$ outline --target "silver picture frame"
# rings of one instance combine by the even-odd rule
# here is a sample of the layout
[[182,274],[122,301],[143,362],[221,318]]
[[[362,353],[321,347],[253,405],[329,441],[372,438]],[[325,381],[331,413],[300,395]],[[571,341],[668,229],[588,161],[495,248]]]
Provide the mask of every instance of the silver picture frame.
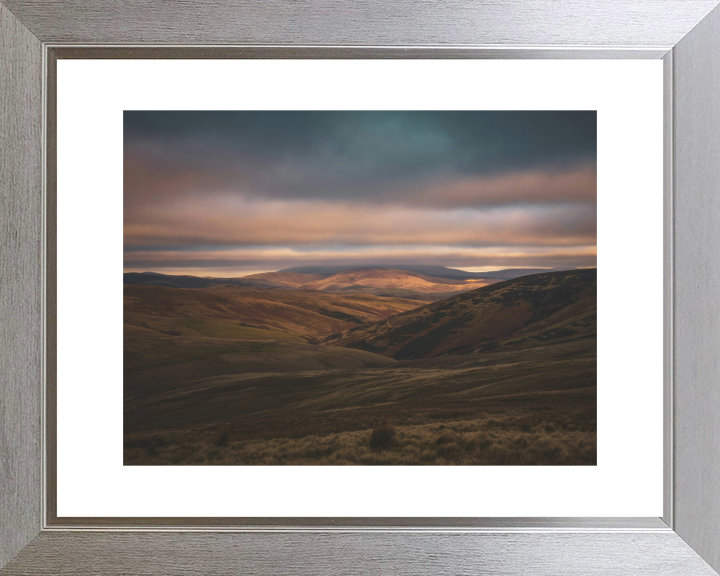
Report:
[[[720,23],[720,0],[567,0],[459,0],[443,3],[418,0],[291,3],[280,0],[208,0],[196,3],[153,0],[0,0],[0,397],[0,575],[179,574],[367,574],[642,575],[711,576],[720,570],[720,446],[720,260]],[[662,58],[665,81],[665,259],[665,421],[664,512],[661,518],[63,518],[55,513],[55,410],[54,383],[55,63],[62,58]]]

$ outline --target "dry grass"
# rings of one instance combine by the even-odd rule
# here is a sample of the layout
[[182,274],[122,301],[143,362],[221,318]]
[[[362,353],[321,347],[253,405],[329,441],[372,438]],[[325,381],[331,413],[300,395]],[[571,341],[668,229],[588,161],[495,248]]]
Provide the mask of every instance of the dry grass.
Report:
[[387,423],[384,423],[373,429],[370,435],[369,444],[371,449],[375,451],[380,451],[389,448],[392,444],[396,436],[396,431],[395,427]]
[[[268,353],[260,372],[247,374],[248,360],[217,349],[201,362],[197,360],[125,375],[125,465],[594,465],[596,461],[596,383],[595,340],[590,340],[536,348],[474,356],[447,357],[367,366],[358,365],[374,361],[376,355],[359,350],[326,348],[295,344],[293,349],[312,352],[312,362],[300,369],[304,356],[299,353],[283,364],[280,353]],[[395,431],[382,433],[384,423]],[[287,372],[288,366],[294,363],[295,372]],[[337,361],[350,355],[352,362]]]
[[227,446],[229,441],[230,437],[232,431],[230,427],[225,427],[219,432],[214,445],[218,448],[223,448]]
[[532,415],[496,415],[490,418],[400,426],[386,424],[370,429],[291,438],[251,439],[234,438],[228,428],[208,428],[203,434],[197,431],[168,433],[160,440],[156,434],[144,442],[139,435],[125,440],[125,464],[193,465],[596,465],[596,432],[594,411],[582,411],[548,421]]

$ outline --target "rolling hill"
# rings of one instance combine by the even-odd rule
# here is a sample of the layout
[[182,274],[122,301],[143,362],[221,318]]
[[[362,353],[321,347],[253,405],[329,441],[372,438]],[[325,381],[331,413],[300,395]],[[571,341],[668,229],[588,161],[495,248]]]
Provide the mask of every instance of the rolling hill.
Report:
[[397,360],[435,357],[449,355],[474,354],[499,348],[515,349],[596,337],[596,269],[587,269],[530,275],[484,287],[377,322],[347,330],[323,339],[325,344],[355,348],[391,357]]
[[281,285],[285,287],[300,288],[304,287],[308,284],[325,279],[329,275],[323,274],[308,274],[288,272],[273,272],[261,273],[247,276],[242,278],[249,281],[258,281]]
[[333,293],[364,293],[382,296],[396,296],[405,297],[435,295],[445,297],[450,293],[468,290],[491,283],[498,280],[468,279],[452,279],[430,276],[409,271],[383,268],[351,268],[331,275],[310,274],[287,272],[263,273],[245,277],[246,279],[286,284],[291,287],[312,290],[318,290]]
[[352,267],[342,266],[308,266],[255,274],[237,278],[223,278],[167,275],[154,272],[124,273],[124,285],[195,289],[228,286],[274,289],[314,290],[337,294],[360,294],[436,302],[465,291],[506,280],[532,274],[550,272],[542,269],[507,269],[481,273],[477,273],[431,265],[409,265],[396,268],[381,266]]
[[[534,268],[525,268],[505,269],[483,272],[472,272],[436,265],[404,264],[399,264],[393,266],[371,265],[362,266],[366,269],[392,269],[415,273],[433,277],[457,280],[470,279],[501,279],[505,280],[527,275],[546,272],[571,270],[575,267],[558,267],[550,269]],[[278,272],[287,273],[314,274],[327,276],[349,271],[351,267],[339,265],[332,266],[325,265],[323,266],[302,266],[283,269]]]
[[238,278],[222,278],[200,277],[185,275],[169,275],[153,272],[143,272],[137,273],[127,272],[123,274],[123,285],[150,286],[156,286],[174,288],[205,288],[223,285],[229,285],[245,287],[280,288],[286,288],[285,284],[271,282],[261,279],[254,279],[242,277]]
[[419,306],[425,303],[405,299],[376,297],[371,295],[338,295],[302,290],[223,286],[198,289],[125,285],[124,290],[124,319],[126,335],[134,334],[139,337],[162,336],[212,337],[257,340],[291,340],[302,341],[383,319]]

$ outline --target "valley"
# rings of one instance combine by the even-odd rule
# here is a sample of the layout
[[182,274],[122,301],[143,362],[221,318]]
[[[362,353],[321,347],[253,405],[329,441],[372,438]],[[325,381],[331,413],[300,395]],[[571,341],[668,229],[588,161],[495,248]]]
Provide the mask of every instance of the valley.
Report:
[[517,276],[508,280],[432,271],[451,277],[434,276],[417,271],[367,267],[340,271],[274,272],[239,278],[237,283],[155,274],[126,277],[124,312],[124,462],[128,465],[270,465],[293,464],[350,465],[394,464],[531,465],[596,464],[596,269],[553,271]]

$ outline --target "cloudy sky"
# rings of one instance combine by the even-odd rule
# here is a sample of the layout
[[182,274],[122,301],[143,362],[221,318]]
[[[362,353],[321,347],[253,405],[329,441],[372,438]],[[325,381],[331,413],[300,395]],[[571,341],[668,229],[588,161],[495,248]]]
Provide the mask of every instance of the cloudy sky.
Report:
[[355,112],[187,112],[125,111],[124,116],[124,271],[148,271],[206,276],[238,276],[302,265],[327,264],[368,265],[435,264],[475,271],[513,267],[596,266],[596,112]]

